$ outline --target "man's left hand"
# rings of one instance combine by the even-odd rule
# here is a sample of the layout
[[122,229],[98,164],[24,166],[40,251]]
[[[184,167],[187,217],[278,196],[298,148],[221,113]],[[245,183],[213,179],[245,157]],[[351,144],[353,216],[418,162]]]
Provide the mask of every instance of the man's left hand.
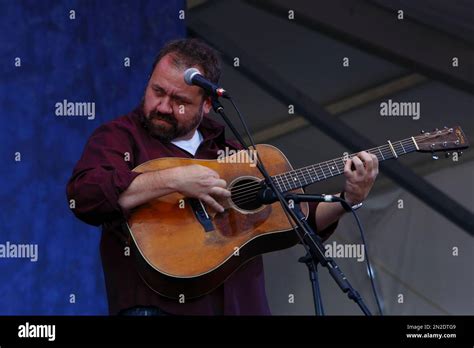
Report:
[[346,178],[344,189],[345,193],[345,199],[349,205],[354,205],[362,202],[368,195],[373,185],[378,174],[378,160],[376,156],[365,151],[362,151],[352,158],[346,159],[344,170],[344,175]]

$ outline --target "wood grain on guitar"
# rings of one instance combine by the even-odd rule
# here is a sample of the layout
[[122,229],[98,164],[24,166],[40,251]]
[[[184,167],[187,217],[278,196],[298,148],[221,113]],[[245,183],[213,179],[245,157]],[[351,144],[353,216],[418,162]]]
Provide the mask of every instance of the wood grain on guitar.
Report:
[[[232,160],[206,160],[179,158],[160,158],[143,163],[133,170],[139,172],[161,170],[172,167],[199,164],[213,169],[227,182],[232,195],[226,202],[220,202],[225,208],[224,213],[217,213],[208,209],[203,202],[174,193],[155,199],[133,210],[127,223],[140,275],[149,287],[161,295],[175,299],[183,296],[187,299],[198,297],[210,292],[221,284],[236,270],[250,259],[260,254],[293,246],[299,241],[279,203],[265,206],[258,202],[257,194],[261,187],[262,177],[255,165]],[[276,185],[283,192],[303,192],[303,188],[314,183],[342,174],[346,157],[338,158],[294,170],[283,153],[271,145],[256,145],[259,155]],[[424,152],[451,151],[460,150],[469,147],[467,139],[460,127],[444,128],[398,141],[389,141],[383,145],[366,151],[375,155],[381,161],[395,158],[415,151]],[[302,206],[304,214],[308,216],[308,206],[305,202]],[[240,152],[232,156],[242,156]]]

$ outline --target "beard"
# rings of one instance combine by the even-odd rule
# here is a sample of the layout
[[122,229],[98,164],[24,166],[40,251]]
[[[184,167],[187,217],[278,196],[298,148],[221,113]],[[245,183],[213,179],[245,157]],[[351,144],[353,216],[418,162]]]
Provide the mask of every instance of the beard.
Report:
[[143,117],[143,122],[150,135],[158,139],[163,142],[171,142],[172,140],[186,135],[199,125],[203,117],[203,102],[200,106],[198,111],[188,120],[184,123],[179,123],[173,114],[164,114],[154,111],[152,111]]

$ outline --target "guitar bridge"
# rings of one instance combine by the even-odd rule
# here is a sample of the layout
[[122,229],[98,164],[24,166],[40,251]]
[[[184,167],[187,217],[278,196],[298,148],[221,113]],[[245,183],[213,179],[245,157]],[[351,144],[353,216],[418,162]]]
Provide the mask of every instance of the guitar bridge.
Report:
[[192,198],[188,198],[187,200],[191,207],[197,219],[201,224],[206,232],[209,232],[215,230],[212,220],[207,211],[204,205],[201,200]]

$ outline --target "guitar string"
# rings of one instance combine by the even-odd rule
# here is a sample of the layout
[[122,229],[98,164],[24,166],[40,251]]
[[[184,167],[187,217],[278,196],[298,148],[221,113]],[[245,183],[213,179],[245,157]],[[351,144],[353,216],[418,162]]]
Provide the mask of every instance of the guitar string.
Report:
[[[324,170],[320,165],[321,169],[315,169],[314,166],[304,167],[293,171],[294,174],[290,175],[291,181],[286,177],[289,189],[287,187],[281,175],[274,176],[275,182],[279,187],[281,192],[282,186],[286,191],[298,188],[322,180],[318,174],[320,171],[325,179],[333,176],[342,174],[343,172],[335,161],[340,161],[344,165],[341,158],[326,162],[333,162],[330,169],[327,163],[328,168]],[[232,190],[233,195],[232,195],[234,203],[240,198],[244,198],[245,196],[252,195],[260,190],[261,179],[260,181],[242,185],[238,190]],[[384,159],[390,159],[395,157],[391,151],[384,153],[388,156],[383,156]],[[309,171],[309,167],[316,173],[317,181],[314,181],[314,176]],[[333,174],[335,170],[334,164],[337,168],[337,174]],[[297,187],[292,187],[292,183],[296,183]],[[409,147],[404,147],[411,152]],[[357,156],[352,154],[351,158]],[[307,173],[304,172],[305,168]],[[389,157],[391,153],[392,157]],[[242,186],[245,186],[243,190]],[[304,184],[302,180],[304,180]]]
[[[343,157],[322,162],[318,164],[305,167],[285,173],[279,174],[272,177],[275,181],[281,191],[282,185],[286,191],[287,191],[314,183],[314,178],[309,171],[311,168],[318,178],[317,181],[321,181],[318,174],[320,170],[324,178],[336,176],[330,171],[335,168],[332,164],[336,165],[338,172],[336,175],[340,175],[341,171],[336,161],[340,161],[344,164]],[[242,185],[237,189],[233,191],[234,203],[240,203],[247,201],[245,196],[251,196],[250,201],[255,200],[256,194],[260,189],[261,179],[257,182],[253,182],[248,184]],[[396,153],[402,155],[416,150],[412,137],[402,140],[391,143]],[[387,144],[367,150],[366,151],[370,153],[375,152],[378,150],[382,156],[382,160],[395,158],[389,145]],[[290,182],[295,182],[299,180],[300,186],[293,188]],[[289,190],[287,189],[283,177],[285,178],[289,186]],[[347,157],[353,158],[358,154],[352,154]],[[420,140],[423,136],[417,136],[413,138]],[[294,180],[292,181],[288,180],[288,174]],[[323,169],[322,165],[326,164],[327,169]],[[302,183],[301,178],[305,180],[305,184]],[[315,169],[316,165],[320,167],[320,169]],[[309,183],[306,179],[309,174]],[[308,172],[308,174],[304,173],[304,169]],[[329,165],[332,161],[331,170]],[[378,153],[376,153],[377,157],[378,159]]]
[[[287,191],[296,189],[306,185],[310,185],[314,179],[314,175],[309,174],[309,168],[313,166],[301,168],[293,172],[297,175],[290,175],[294,180],[290,182],[302,184],[295,187],[293,187],[287,178],[289,189],[287,187],[282,178],[275,178],[279,189],[282,191],[282,186]],[[232,201],[237,204],[248,202],[255,200],[256,194],[261,188],[260,184],[261,181],[243,185],[241,185],[246,187],[243,193],[241,188],[237,193],[237,195],[233,189]],[[324,174],[326,178],[335,176],[330,169],[325,169],[321,168],[321,170]],[[391,151],[385,153],[384,159],[396,158]],[[400,146],[404,153],[408,151],[412,152],[415,148],[405,147],[401,147],[401,144],[396,144]],[[337,166],[339,165],[334,162],[338,160],[342,162],[340,158],[331,161]],[[338,167],[338,175],[342,174],[341,170]],[[308,174],[303,172],[304,168],[307,170]],[[319,178],[317,181],[321,181],[319,175],[315,175]],[[351,154],[351,158],[357,156]],[[303,184],[302,178],[306,182]],[[331,167],[334,171],[334,166]],[[310,180],[305,180],[309,177]],[[374,149],[370,149],[369,152]],[[392,157],[389,157],[391,153]],[[316,172],[314,168],[312,170]],[[252,185],[252,188],[248,187]]]
[[[288,176],[294,180],[296,175],[300,182],[302,177],[307,184],[308,182],[306,178],[313,178],[309,172],[310,169],[317,174],[321,173],[322,177],[325,178],[333,176],[331,169],[335,170],[335,164],[340,175],[341,169],[336,162],[337,161],[343,164],[342,169],[344,165],[344,157],[341,157],[316,164],[304,167],[285,173],[275,175],[271,178],[274,178],[280,186],[286,186],[284,179],[285,178],[291,189],[291,185],[288,179]],[[261,180],[259,181],[242,185],[231,191],[235,194],[237,194],[241,191],[245,190],[249,187],[256,186],[260,186]],[[384,145],[383,152],[384,156],[378,160],[382,160],[385,158],[394,158],[393,153],[388,145]],[[410,152],[415,149],[408,146],[403,146],[405,154],[407,148]],[[369,153],[377,151],[373,150],[383,150],[379,147],[367,150]],[[352,158],[357,156],[357,154],[352,154],[347,157]],[[327,168],[322,168],[325,164]],[[320,182],[319,175],[316,175],[319,180]],[[332,166],[330,170],[329,164]],[[320,170],[316,168],[320,166]],[[303,172],[305,170],[307,174]]]
[[[289,172],[273,176],[281,192],[282,190],[281,185],[287,191],[295,189],[306,185],[301,183],[301,174],[307,185],[310,185],[314,179],[309,172],[309,169],[313,169],[316,174],[320,170],[315,170],[316,165],[312,165]],[[234,203],[239,204],[256,201],[256,194],[260,189],[260,184],[262,180],[259,181],[243,185],[233,192],[245,190],[247,192],[241,192],[232,196],[237,199],[232,199]],[[391,143],[397,155],[402,155],[416,150],[416,147],[411,137],[403,140]],[[382,156],[382,161],[388,159],[396,158],[388,144],[367,150],[370,154],[374,151],[378,150]],[[327,171],[320,166],[325,164],[328,167],[329,177],[335,176],[329,168],[328,163],[333,162],[336,166],[338,170],[337,176],[341,174],[340,170],[336,161],[343,161],[344,157],[330,160],[317,164],[320,168],[325,179]],[[296,183],[296,179],[300,182],[301,186],[293,188],[292,189],[288,176],[289,174]],[[306,179],[306,174],[302,171],[306,169],[310,179],[310,184]],[[290,189],[288,190],[282,176],[285,176]],[[420,138],[427,137],[426,136],[417,136],[413,138],[420,140]],[[353,158],[358,154],[352,154],[347,157]],[[317,174],[318,180],[316,181],[322,181]],[[296,174],[296,178],[295,180],[295,175],[291,175],[290,173]],[[387,156],[383,156],[384,152]],[[331,169],[335,169],[333,165]],[[255,187],[252,189],[249,187]]]
[[[329,163],[334,162],[332,163],[337,165],[334,161],[343,161],[344,157],[334,159],[330,160],[316,164],[304,167],[291,171],[285,173],[277,174],[272,177],[280,181],[284,184],[283,176],[288,180],[288,174],[292,179],[295,176],[290,173],[295,173],[300,172],[304,170],[309,171],[311,168],[314,172],[317,165],[321,168],[316,170],[322,171],[323,177],[326,177],[326,174],[331,172],[329,168]],[[388,145],[384,145],[382,150],[385,151],[382,153],[388,156],[384,156],[378,160],[382,160],[386,157],[388,158],[391,155],[393,155]],[[248,184],[241,185],[232,192],[237,192],[242,190],[249,186],[258,185],[261,181],[257,182],[253,182]],[[378,150],[380,147],[377,148],[369,149],[368,152],[375,152],[372,150]],[[347,157],[353,158],[358,154],[352,154]],[[322,168],[323,165],[326,165],[327,169]]]

